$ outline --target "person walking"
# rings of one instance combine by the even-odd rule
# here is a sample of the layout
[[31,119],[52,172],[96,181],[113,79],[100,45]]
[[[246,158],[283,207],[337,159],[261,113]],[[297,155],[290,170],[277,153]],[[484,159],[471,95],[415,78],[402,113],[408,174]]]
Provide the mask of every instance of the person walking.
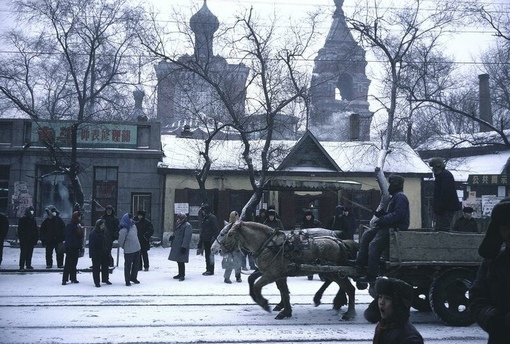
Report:
[[476,277],[469,291],[469,303],[468,310],[481,328],[488,333],[488,344],[510,344],[510,224],[510,197],[506,197],[495,205],[491,213],[491,219],[487,231],[478,251],[483,260]]
[[206,267],[206,271],[201,275],[207,276],[214,275],[214,257],[211,253],[211,247],[213,242],[219,233],[219,230],[216,216],[211,212],[211,208],[208,204],[204,204],[200,210],[202,214],[201,228],[200,235],[200,240],[203,246],[204,250]]
[[64,249],[65,229],[66,225],[60,216],[60,213],[56,207],[52,205],[50,205],[45,208],[46,217],[41,224],[40,229],[40,237],[42,244],[45,248],[46,268],[49,269],[53,267],[53,252],[55,251],[56,256],[57,268],[64,268]]
[[[236,282],[242,282],[241,273],[243,254],[240,249],[238,249],[230,253],[225,254],[222,261],[222,266],[224,270],[224,283],[231,284],[230,277],[234,269],[235,273]],[[232,211],[229,216],[229,226],[231,227],[235,222],[239,220],[239,215],[237,211]]]
[[9,228],[9,222],[7,217],[4,213],[0,213],[0,265],[1,265],[3,257],[3,245],[4,241],[7,236]]
[[106,234],[108,245],[109,252],[110,256],[109,266],[112,267],[114,266],[114,260],[111,252],[113,247],[113,242],[118,239],[119,233],[119,219],[115,216],[115,211],[112,205],[106,205],[104,213],[101,218],[105,220],[106,228]]
[[373,339],[373,343],[384,344],[423,344],[424,341],[422,336],[413,324],[409,321],[411,304],[413,299],[413,287],[404,281],[395,278],[381,277],[375,281],[375,290],[377,296],[364,313],[365,318],[370,322],[377,322]]
[[132,218],[132,214],[126,213],[121,217],[119,228],[120,228],[118,241],[120,246],[124,252],[124,277],[126,286],[131,286],[131,282],[138,284],[141,282],[137,279],[138,273],[138,266],[140,259],[140,250],[141,248],[137,233],[137,228]]
[[92,270],[93,280],[96,287],[101,287],[100,281],[108,285],[112,284],[109,280],[109,268],[110,254],[108,248],[108,243],[106,233],[106,227],[105,220],[101,219],[98,219],[95,224],[94,228],[89,235],[89,256],[92,261]]
[[77,265],[81,250],[83,249],[84,229],[81,224],[81,213],[78,211],[74,211],[70,222],[66,225],[65,232],[65,259],[64,270],[62,280],[62,285],[66,285],[69,280],[73,283],[80,283],[77,279]]
[[379,274],[379,261],[382,253],[389,245],[389,232],[390,228],[394,228],[398,230],[407,230],[410,223],[410,217],[409,202],[407,197],[403,192],[404,182],[404,178],[399,175],[391,174],[388,179],[389,184],[388,191],[391,197],[387,210],[376,214],[375,227],[364,232],[362,236],[359,249],[356,260],[348,260],[347,263],[361,269],[368,263],[368,270],[366,275],[359,278],[357,282],[373,283]]
[[34,209],[31,205],[25,211],[24,215],[19,219],[18,224],[17,232],[19,240],[20,246],[20,256],[19,263],[20,271],[24,271],[26,266],[26,270],[33,270],[32,263],[32,259],[34,247],[36,245],[39,238],[38,227],[35,218],[34,213]]
[[474,210],[472,207],[464,207],[463,210],[463,216],[458,218],[455,222],[452,228],[452,231],[467,232],[477,233],[478,231],[478,226],[476,221],[472,216],[472,214]]
[[185,263],[189,262],[189,250],[192,237],[192,228],[191,224],[187,220],[187,216],[183,213],[178,213],[176,216],[176,224],[173,233],[170,237],[171,244],[171,248],[168,259],[169,260],[177,262],[178,268],[178,274],[172,278],[177,279],[180,281],[185,281]]
[[150,249],[150,238],[154,233],[154,229],[152,224],[150,220],[146,219],[146,212],[143,210],[137,210],[137,221],[135,222],[137,227],[138,238],[140,243],[141,249],[140,253],[139,270],[141,270],[143,264],[144,271],[149,271],[149,259],[148,252]]
[[435,179],[434,184],[433,205],[434,221],[435,219],[434,231],[451,231],[452,222],[455,212],[461,210],[461,204],[459,201],[456,190],[454,177],[451,172],[446,169],[446,163],[444,159],[440,157],[434,157],[429,162],[429,166],[432,167]]

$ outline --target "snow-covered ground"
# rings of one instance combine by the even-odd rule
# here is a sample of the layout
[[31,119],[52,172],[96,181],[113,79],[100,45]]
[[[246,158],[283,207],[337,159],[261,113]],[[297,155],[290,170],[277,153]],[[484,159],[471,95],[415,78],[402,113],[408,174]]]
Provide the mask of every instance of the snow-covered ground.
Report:
[[[186,280],[182,282],[172,279],[177,272],[177,264],[167,260],[169,248],[156,247],[150,250],[151,267],[148,272],[141,271],[139,275],[140,285],[125,286],[122,272],[123,260],[121,251],[119,267],[115,269],[110,278],[113,284],[96,288],[93,283],[91,273],[83,272],[78,275],[79,284],[61,285],[62,273],[56,269],[49,272],[45,271],[44,249],[36,247],[32,265],[43,272],[0,272],[0,343],[7,343],[190,343],[270,343],[274,342],[303,343],[314,342],[371,343],[375,325],[367,323],[363,317],[363,312],[371,298],[366,291],[358,291],[356,295],[357,318],[346,323],[331,308],[331,302],[338,288],[333,286],[326,290],[322,305],[316,308],[312,304],[312,296],[323,283],[316,277],[311,282],[305,277],[289,278],[294,317],[284,320],[275,320],[276,312],[268,313],[254,303],[248,293],[247,276],[243,275],[243,283],[224,284],[221,259],[216,256],[216,274],[212,276],[201,276],[205,268],[204,258],[193,253],[186,267]],[[476,325],[460,328],[446,326],[432,314],[412,311],[411,319],[428,343],[487,343],[486,334]],[[1,269],[18,267],[19,249],[6,246]],[[279,292],[273,284],[263,288],[263,294],[273,306],[279,301]],[[91,265],[87,256],[80,258],[78,268],[85,269]]]

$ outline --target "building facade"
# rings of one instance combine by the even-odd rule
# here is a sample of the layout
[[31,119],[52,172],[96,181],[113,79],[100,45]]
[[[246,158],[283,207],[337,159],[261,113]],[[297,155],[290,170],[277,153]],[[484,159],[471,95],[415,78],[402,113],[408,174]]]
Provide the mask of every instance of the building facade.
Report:
[[[161,190],[162,180],[155,168],[162,158],[159,123],[143,121],[135,122],[105,122],[81,123],[78,128],[77,145],[77,161],[79,168],[78,176],[84,195],[83,224],[91,227],[103,213],[105,205],[113,205],[118,215],[143,209],[154,224],[156,235],[161,232],[162,196]],[[63,218],[70,218],[76,198],[71,181],[65,171],[68,166],[71,149],[69,142],[69,131],[74,122],[60,121],[50,122],[21,119],[1,119],[0,124],[0,211],[7,213],[11,219],[19,218],[30,205],[36,209],[36,216],[40,222],[44,216],[44,208],[51,204],[59,209]],[[51,154],[43,140],[54,143],[55,154]]]

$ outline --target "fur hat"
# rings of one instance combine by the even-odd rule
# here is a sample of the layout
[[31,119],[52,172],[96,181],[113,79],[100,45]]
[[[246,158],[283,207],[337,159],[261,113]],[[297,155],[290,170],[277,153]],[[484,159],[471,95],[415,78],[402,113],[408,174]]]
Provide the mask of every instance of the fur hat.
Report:
[[143,210],[138,210],[137,213],[137,215],[140,215],[144,217],[146,216],[146,212]]
[[413,287],[407,283],[399,279],[393,278],[381,277],[376,280],[375,287],[376,292],[378,295],[382,294],[393,298],[395,307],[400,307],[409,312],[412,303],[413,297]]
[[495,205],[491,213],[491,219],[487,231],[483,240],[478,250],[479,255],[487,259],[493,259],[499,254],[503,240],[499,231],[499,226],[502,224],[506,224],[510,223],[510,218],[508,215],[510,211],[510,197],[505,198]]
[[178,213],[176,216],[177,220],[181,222],[187,218],[186,214],[182,213]]
[[268,212],[267,210],[268,215],[271,215],[276,216],[276,210],[274,209],[268,209]]
[[394,185],[397,189],[402,190],[403,190],[404,184],[404,177],[401,176],[396,174],[392,174],[388,177],[388,181],[390,185]]
[[432,167],[445,168],[446,164],[445,160],[441,157],[435,157],[429,160],[429,166]]

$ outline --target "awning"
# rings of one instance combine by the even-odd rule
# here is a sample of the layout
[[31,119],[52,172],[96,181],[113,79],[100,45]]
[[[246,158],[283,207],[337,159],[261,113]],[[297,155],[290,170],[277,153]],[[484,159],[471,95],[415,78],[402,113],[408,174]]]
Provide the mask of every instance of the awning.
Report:
[[331,190],[335,191],[349,189],[353,190],[357,190],[361,189],[362,184],[354,181],[313,181],[291,180],[287,180],[275,178],[268,181],[263,189],[270,190],[291,190],[312,191]]

